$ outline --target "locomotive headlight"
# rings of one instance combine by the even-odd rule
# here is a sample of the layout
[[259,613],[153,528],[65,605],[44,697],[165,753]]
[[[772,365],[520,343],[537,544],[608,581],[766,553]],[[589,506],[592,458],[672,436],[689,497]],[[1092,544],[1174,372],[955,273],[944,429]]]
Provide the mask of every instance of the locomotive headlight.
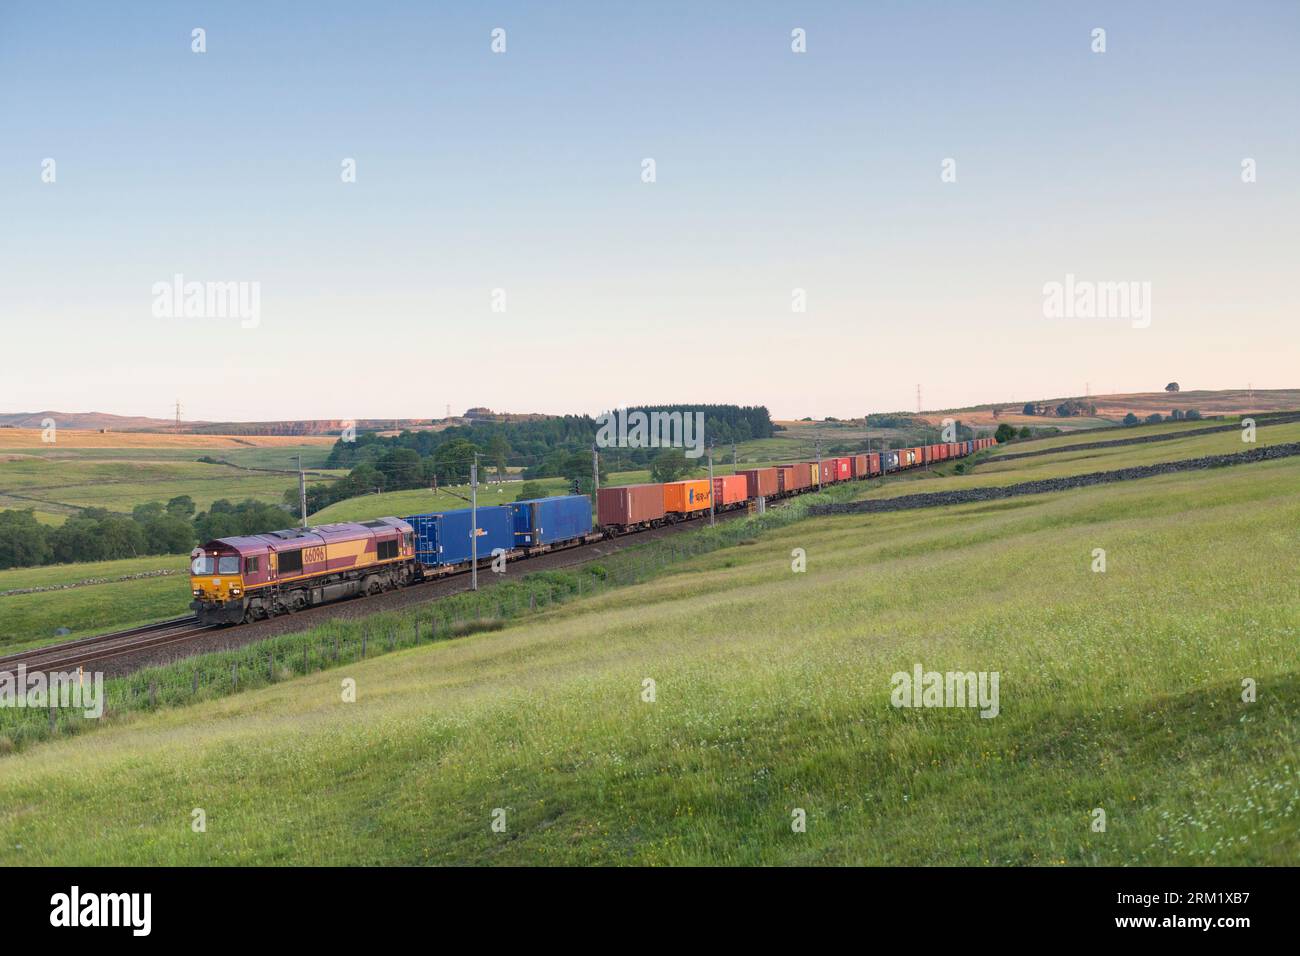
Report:
[[194,589],[192,592],[193,596],[197,597],[201,597],[203,592],[199,589]]
[[237,596],[241,593],[241,589],[237,587],[232,587],[230,590],[230,594],[233,596]]

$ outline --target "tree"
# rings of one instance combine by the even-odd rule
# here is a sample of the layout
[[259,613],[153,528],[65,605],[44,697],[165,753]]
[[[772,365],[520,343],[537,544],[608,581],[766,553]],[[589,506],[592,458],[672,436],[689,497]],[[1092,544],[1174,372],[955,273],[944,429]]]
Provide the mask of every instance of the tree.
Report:
[[190,552],[195,542],[195,534],[193,525],[183,518],[173,515],[164,515],[149,522],[144,528],[147,548],[152,554],[178,554]]
[[1169,382],[1165,387],[1165,391],[1170,392],[1180,392],[1180,385],[1176,382]]
[[1139,424],[1139,418],[1134,413],[1130,412],[1126,414],[1123,420],[1123,424],[1126,426],[1131,426]]
[[520,486],[516,500],[529,500],[548,497],[547,489],[540,482],[532,481],[526,481]]
[[651,482],[671,482],[676,480],[687,473],[690,469],[683,450],[679,448],[665,448],[658,453],[652,461],[651,476]]
[[1159,413],[1152,413],[1146,417],[1145,422],[1149,424],[1155,424],[1163,421],[1163,416]]
[[162,503],[157,501],[153,501],[134,506],[132,513],[132,519],[141,524],[146,524],[161,517],[164,513],[164,507]]
[[1195,409],[1188,409],[1185,414],[1185,418],[1190,421],[1199,421],[1202,417],[1201,413]]
[[422,463],[419,453],[410,448],[394,448],[386,452],[373,466],[386,477],[385,486],[395,490],[421,487]]
[[995,439],[1000,443],[1004,443],[1015,438],[1017,433],[1015,427],[1008,423],[1001,423],[998,427],[994,434]]
[[283,529],[290,523],[291,517],[286,508],[249,499],[235,505],[224,498],[213,503],[208,512],[199,514],[194,520],[194,530],[201,543],[217,538],[264,533]]
[[468,478],[475,453],[481,453],[480,447],[465,439],[456,439],[439,447],[434,457],[439,481],[458,482]]
[[1019,432],[1018,437],[1024,439],[1030,438],[1032,434],[1030,428],[1027,426],[1023,426]]
[[1030,402],[1023,405],[1022,414],[1028,416],[1032,416],[1038,413],[1035,403]]
[[2,510],[0,514],[0,568],[8,568],[43,564],[49,560],[52,554],[48,538],[49,532],[35,517],[33,511]]
[[1173,409],[1169,417],[1175,421],[1183,420],[1185,416],[1183,411],[1180,409]]
[[197,509],[195,503],[189,495],[180,495],[169,500],[166,505],[167,514],[189,520],[195,515]]
[[510,446],[503,433],[495,432],[489,441],[487,451],[487,456],[496,469],[498,480],[504,480],[506,472],[507,459],[510,453]]

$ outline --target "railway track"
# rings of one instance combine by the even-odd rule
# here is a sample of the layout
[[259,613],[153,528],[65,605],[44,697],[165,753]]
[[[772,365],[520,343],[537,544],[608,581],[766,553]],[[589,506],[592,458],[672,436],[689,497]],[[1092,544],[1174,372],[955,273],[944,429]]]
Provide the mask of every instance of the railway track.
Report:
[[212,628],[198,625],[194,617],[190,616],[38,648],[0,658],[0,672],[14,672],[21,665],[28,671],[66,670],[126,654],[188,640],[199,634],[211,633]]

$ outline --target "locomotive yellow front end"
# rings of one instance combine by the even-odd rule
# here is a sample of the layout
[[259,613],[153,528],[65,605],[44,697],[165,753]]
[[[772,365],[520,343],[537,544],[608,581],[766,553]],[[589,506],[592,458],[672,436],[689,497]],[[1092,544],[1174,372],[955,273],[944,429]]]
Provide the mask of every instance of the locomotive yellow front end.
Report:
[[230,624],[243,622],[247,607],[247,600],[241,569],[241,558],[239,554],[209,549],[195,548],[191,555],[190,581],[193,600],[190,606],[202,624]]

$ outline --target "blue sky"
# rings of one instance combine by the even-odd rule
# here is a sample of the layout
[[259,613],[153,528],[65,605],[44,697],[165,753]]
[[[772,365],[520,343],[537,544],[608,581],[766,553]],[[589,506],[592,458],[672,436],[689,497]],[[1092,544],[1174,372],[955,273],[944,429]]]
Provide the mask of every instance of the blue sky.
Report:
[[[592,411],[636,401],[726,401],[767,404],[777,416],[850,415],[912,407],[919,382],[928,408],[1113,390],[1294,386],[1300,88],[1298,3],[997,3],[651,4],[60,3],[0,5],[0,319],[6,351],[0,411],[93,410],[164,416],[179,397],[188,417],[210,419],[429,417],[479,404],[510,411]],[[1152,324],[1043,318],[1043,286],[1065,277],[1152,284]],[[156,317],[151,287],[180,273],[188,280],[259,282],[262,309],[255,329],[229,318]],[[790,30],[807,30],[807,53],[791,53]],[[207,53],[191,53],[192,28],[207,30]],[[490,31],[506,29],[507,53],[490,52]],[[1242,158],[1257,161],[1258,181],[1241,182]],[[357,160],[357,182],[340,182],[343,159]],[[955,158],[957,182],[940,182],[940,163]],[[791,312],[792,289],[806,289],[807,312]],[[642,158],[655,159],[657,182],[641,182]],[[1106,29],[1106,53],[1091,52],[1093,28]],[[41,182],[43,159],[57,161],[56,183]],[[506,313],[490,310],[496,288],[506,290]]]

